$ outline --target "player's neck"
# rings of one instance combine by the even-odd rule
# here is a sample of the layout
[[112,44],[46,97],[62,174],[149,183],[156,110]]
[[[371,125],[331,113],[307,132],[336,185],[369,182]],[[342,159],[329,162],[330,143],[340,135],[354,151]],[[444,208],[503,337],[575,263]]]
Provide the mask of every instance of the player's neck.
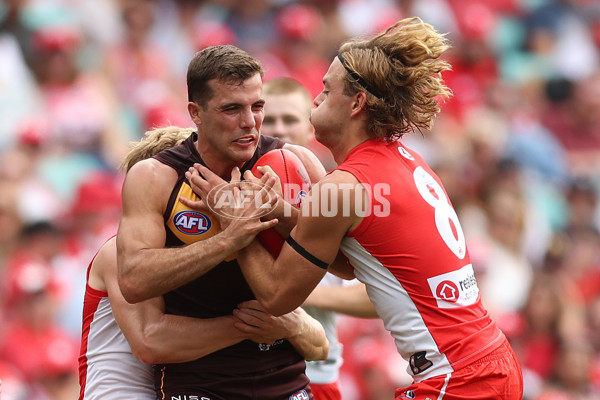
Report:
[[355,132],[346,134],[343,139],[335,143],[330,146],[328,146],[333,155],[335,161],[338,165],[342,163],[353,149],[362,143],[370,139],[370,137],[364,133]]

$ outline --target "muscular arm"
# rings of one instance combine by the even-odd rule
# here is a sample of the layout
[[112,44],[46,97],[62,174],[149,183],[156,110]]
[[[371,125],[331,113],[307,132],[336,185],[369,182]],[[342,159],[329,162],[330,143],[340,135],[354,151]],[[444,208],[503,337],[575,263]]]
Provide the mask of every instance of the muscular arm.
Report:
[[164,312],[164,302],[161,296],[135,304],[128,303],[121,294],[117,280],[116,255],[115,239],[111,239],[100,251],[94,261],[90,275],[90,284],[100,281],[105,284],[116,321],[127,339],[134,355],[141,361],[147,364],[185,362],[197,359],[247,339],[259,343],[271,341],[273,337],[287,337],[300,354],[311,359],[323,359],[327,357],[328,343],[321,325],[305,313],[292,314],[276,317],[263,313],[267,322],[260,320],[252,320],[252,326],[248,322],[247,310],[236,310],[236,315],[202,319],[166,314]]
[[[343,213],[343,209],[354,210],[355,189],[357,181],[352,175],[341,171],[336,171],[315,185],[303,203],[296,227],[291,231],[291,236],[312,255],[327,263],[331,263],[336,259],[341,241],[348,231],[359,224],[360,220],[353,212]],[[252,244],[238,252],[238,259],[245,277],[258,299],[265,307],[267,311],[275,315],[280,315],[290,311],[301,305],[322,278],[326,271],[312,263],[285,243],[276,261],[256,240]],[[328,210],[340,210],[329,216],[325,216],[321,207],[321,198],[324,195],[335,200],[328,204]],[[344,195],[341,188],[341,184],[346,184],[350,190]]]
[[[135,304],[128,303],[122,295],[117,280],[116,255],[115,242],[113,238],[101,250],[95,259],[91,270],[99,269],[106,287],[115,318],[128,341],[136,358],[145,363],[151,364],[158,363],[187,362],[202,357],[213,352],[232,345],[248,338],[247,334],[235,328],[233,316],[205,319],[201,319],[164,314],[164,302],[162,296],[157,297]],[[90,282],[93,277],[90,273]]]
[[287,338],[297,351],[308,361],[324,360],[328,357],[329,343],[326,337],[325,332],[321,324],[307,313],[301,307],[283,316],[289,315],[298,320],[298,326],[295,331],[296,333],[289,336]]
[[378,316],[374,306],[367,295],[365,285],[359,282],[354,282],[347,286],[317,286],[304,302],[303,306],[312,306],[351,316],[365,318],[377,318]]
[[203,275],[231,254],[248,243],[261,228],[260,221],[252,226],[248,225],[249,219],[238,219],[225,230],[210,238],[186,246],[175,248],[164,248],[166,234],[163,217],[170,194],[177,180],[175,171],[154,159],[148,159],[137,163],[127,174],[122,191],[123,212],[117,237],[118,273],[119,284],[124,297],[128,301],[134,303],[164,294]]

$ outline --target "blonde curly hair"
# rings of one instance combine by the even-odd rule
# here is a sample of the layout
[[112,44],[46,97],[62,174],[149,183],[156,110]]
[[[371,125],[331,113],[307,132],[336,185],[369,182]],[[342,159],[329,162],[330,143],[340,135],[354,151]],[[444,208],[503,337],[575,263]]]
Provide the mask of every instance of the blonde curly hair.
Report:
[[130,150],[120,165],[120,169],[127,171],[135,164],[140,161],[151,157],[163,150],[179,145],[196,130],[192,128],[182,128],[174,126],[166,126],[145,132],[144,137],[140,140],[129,143]]
[[452,69],[450,64],[439,58],[450,46],[444,34],[438,33],[434,28],[417,17],[402,19],[381,33],[369,39],[352,39],[341,45],[338,52],[340,60],[348,72],[344,88],[344,94],[351,95],[360,91],[367,93],[367,104],[366,109],[368,113],[367,129],[374,138],[395,139],[415,130],[430,129],[436,116],[440,111],[438,98],[451,96],[451,91],[442,81],[441,72]]

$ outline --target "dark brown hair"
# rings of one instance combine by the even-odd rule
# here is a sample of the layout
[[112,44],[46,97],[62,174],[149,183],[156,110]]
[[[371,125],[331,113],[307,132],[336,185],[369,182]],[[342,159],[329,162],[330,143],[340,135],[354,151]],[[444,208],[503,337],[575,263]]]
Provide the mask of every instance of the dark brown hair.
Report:
[[244,51],[232,45],[220,45],[208,47],[196,53],[189,64],[187,74],[188,100],[204,106],[213,94],[208,82],[213,79],[223,82],[229,83],[240,84],[258,73],[262,77],[264,73],[263,68],[259,61]]

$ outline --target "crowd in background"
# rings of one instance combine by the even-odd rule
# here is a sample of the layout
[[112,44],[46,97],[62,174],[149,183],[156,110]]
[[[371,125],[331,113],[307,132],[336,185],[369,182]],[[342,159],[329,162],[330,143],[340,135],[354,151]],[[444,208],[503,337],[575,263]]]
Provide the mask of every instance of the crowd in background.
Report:
[[[301,81],[315,97],[322,89],[322,78],[343,39],[376,33],[403,17],[418,16],[449,36],[452,47],[446,55],[454,69],[443,77],[455,95],[445,102],[432,130],[407,136],[404,143],[420,152],[440,176],[461,220],[485,305],[509,338],[523,365],[526,400],[600,399],[600,109],[600,2],[591,0],[118,0],[4,0],[0,2],[0,370],[3,400],[74,399],[78,392],[77,369],[85,275],[89,262],[104,241],[116,232],[120,213],[120,191],[123,175],[117,168],[131,141],[140,139],[145,130],[164,125],[193,126],[187,114],[186,67],[193,54],[206,46],[231,42],[260,59],[266,68],[265,79],[285,75]],[[380,321],[340,317],[340,337],[345,346],[341,382],[344,400],[392,399],[394,388],[407,382],[406,366]],[[318,153],[329,168],[334,167],[325,153]]]

